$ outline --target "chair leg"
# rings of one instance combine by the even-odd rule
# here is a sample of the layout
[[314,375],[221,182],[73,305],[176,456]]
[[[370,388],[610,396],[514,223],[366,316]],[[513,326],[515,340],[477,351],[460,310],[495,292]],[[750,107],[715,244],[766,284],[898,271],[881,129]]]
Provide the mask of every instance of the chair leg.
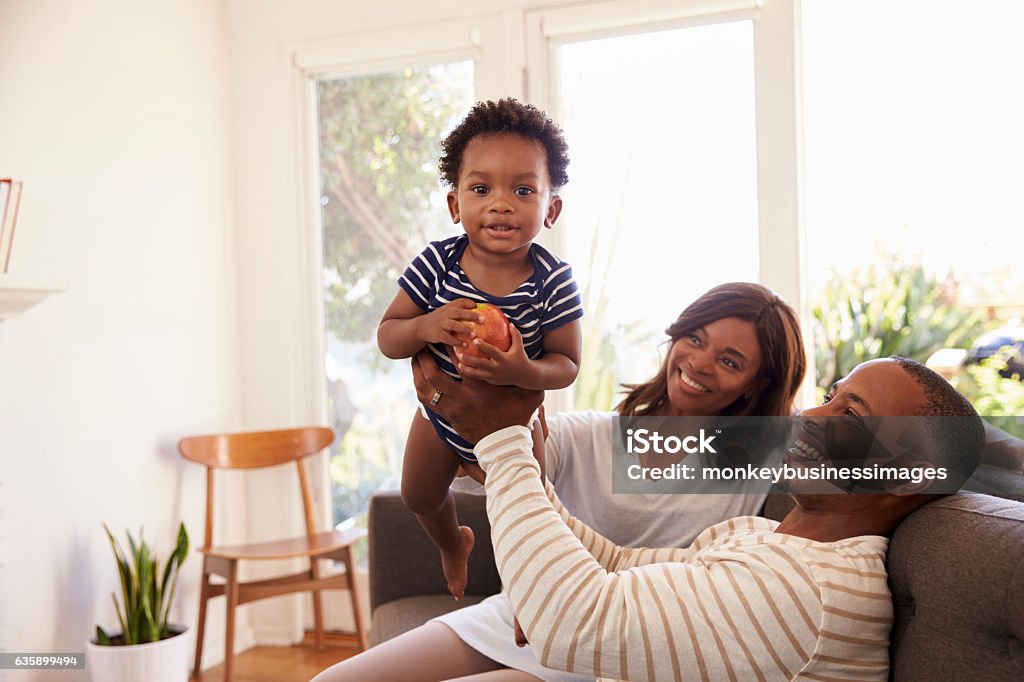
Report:
[[238,561],[231,561],[225,586],[226,606],[226,625],[224,667],[224,682],[231,682],[232,678],[233,666],[235,623],[235,613],[239,602],[238,569]]
[[203,649],[207,603],[210,596],[208,592],[210,583],[209,574],[207,571],[207,560],[204,556],[199,599],[199,609],[196,632],[194,664],[193,671],[193,676],[199,676],[201,672],[201,664]]
[[345,548],[344,561],[348,578],[349,590],[352,605],[352,609],[356,632],[361,649],[365,651],[369,647],[367,633],[358,597],[357,586],[356,563],[354,559],[354,548],[350,545]]
[[[316,651],[324,651],[324,626],[323,622],[322,593],[320,590],[312,590],[311,594],[313,602],[313,608],[315,631],[315,647]],[[318,580],[320,576],[318,563],[316,558],[310,557],[310,576],[313,581]]]

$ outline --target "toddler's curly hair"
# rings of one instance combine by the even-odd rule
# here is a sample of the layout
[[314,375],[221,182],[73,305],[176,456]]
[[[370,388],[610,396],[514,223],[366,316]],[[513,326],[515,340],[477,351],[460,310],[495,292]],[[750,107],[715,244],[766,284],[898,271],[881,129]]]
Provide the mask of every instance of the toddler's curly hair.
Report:
[[505,133],[517,134],[540,143],[546,151],[548,171],[554,190],[560,189],[568,182],[567,167],[569,163],[568,148],[563,132],[546,114],[532,105],[521,103],[512,97],[495,101],[478,102],[442,142],[442,153],[439,164],[441,179],[448,188],[456,187],[466,146],[475,136]]

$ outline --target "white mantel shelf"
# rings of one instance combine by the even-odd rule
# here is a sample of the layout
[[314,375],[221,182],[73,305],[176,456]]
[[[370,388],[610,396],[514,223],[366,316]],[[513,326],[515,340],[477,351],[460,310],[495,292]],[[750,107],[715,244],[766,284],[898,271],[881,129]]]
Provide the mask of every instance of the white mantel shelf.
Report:
[[34,280],[30,280],[16,275],[0,274],[0,322],[15,318],[30,308],[42,302],[50,295],[64,291],[64,287],[53,283],[45,283]]

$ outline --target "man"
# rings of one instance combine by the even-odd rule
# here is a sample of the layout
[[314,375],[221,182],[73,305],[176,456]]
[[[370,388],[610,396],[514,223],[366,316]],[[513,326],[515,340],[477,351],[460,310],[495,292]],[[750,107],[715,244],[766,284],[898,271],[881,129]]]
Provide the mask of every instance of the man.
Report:
[[[627,549],[615,546],[565,513],[550,487],[541,483],[526,424],[543,397],[540,393],[473,382],[456,382],[436,371],[432,362],[413,362],[417,392],[423,401],[441,392],[437,407],[470,441],[477,441],[475,452],[487,474],[488,512],[498,569],[518,617],[542,663],[550,667],[624,680],[724,679],[887,679],[892,608],[884,570],[888,537],[904,517],[934,497],[919,483],[893,482],[879,494],[820,494],[791,491],[796,507],[780,524],[759,517],[743,517],[707,528],[688,549]],[[936,463],[959,458],[958,468],[969,472],[978,462],[984,443],[984,427],[969,403],[939,376],[913,361],[895,358],[864,363],[833,388],[823,406],[806,410],[804,436],[817,438],[814,456],[791,448],[789,462],[803,467],[824,466],[828,460],[827,445],[846,458],[858,440],[845,437],[828,417],[865,418],[894,416],[947,415],[962,417],[950,438],[931,439],[927,460],[903,460],[902,466],[934,467]]]

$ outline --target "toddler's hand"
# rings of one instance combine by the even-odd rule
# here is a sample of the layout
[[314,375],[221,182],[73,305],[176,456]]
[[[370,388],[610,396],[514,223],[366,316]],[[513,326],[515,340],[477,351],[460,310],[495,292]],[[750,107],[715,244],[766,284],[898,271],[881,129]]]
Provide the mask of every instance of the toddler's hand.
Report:
[[480,339],[469,340],[482,352],[484,356],[474,356],[463,354],[455,346],[456,367],[462,377],[486,381],[494,385],[519,385],[530,368],[531,361],[526,354],[521,335],[514,325],[509,324],[511,343],[509,350],[504,352]]
[[472,337],[472,331],[463,321],[482,322],[482,316],[475,311],[476,302],[468,299],[457,299],[429,313],[419,317],[417,332],[420,339],[425,343],[442,343],[457,348],[462,346],[466,343],[466,339]]

